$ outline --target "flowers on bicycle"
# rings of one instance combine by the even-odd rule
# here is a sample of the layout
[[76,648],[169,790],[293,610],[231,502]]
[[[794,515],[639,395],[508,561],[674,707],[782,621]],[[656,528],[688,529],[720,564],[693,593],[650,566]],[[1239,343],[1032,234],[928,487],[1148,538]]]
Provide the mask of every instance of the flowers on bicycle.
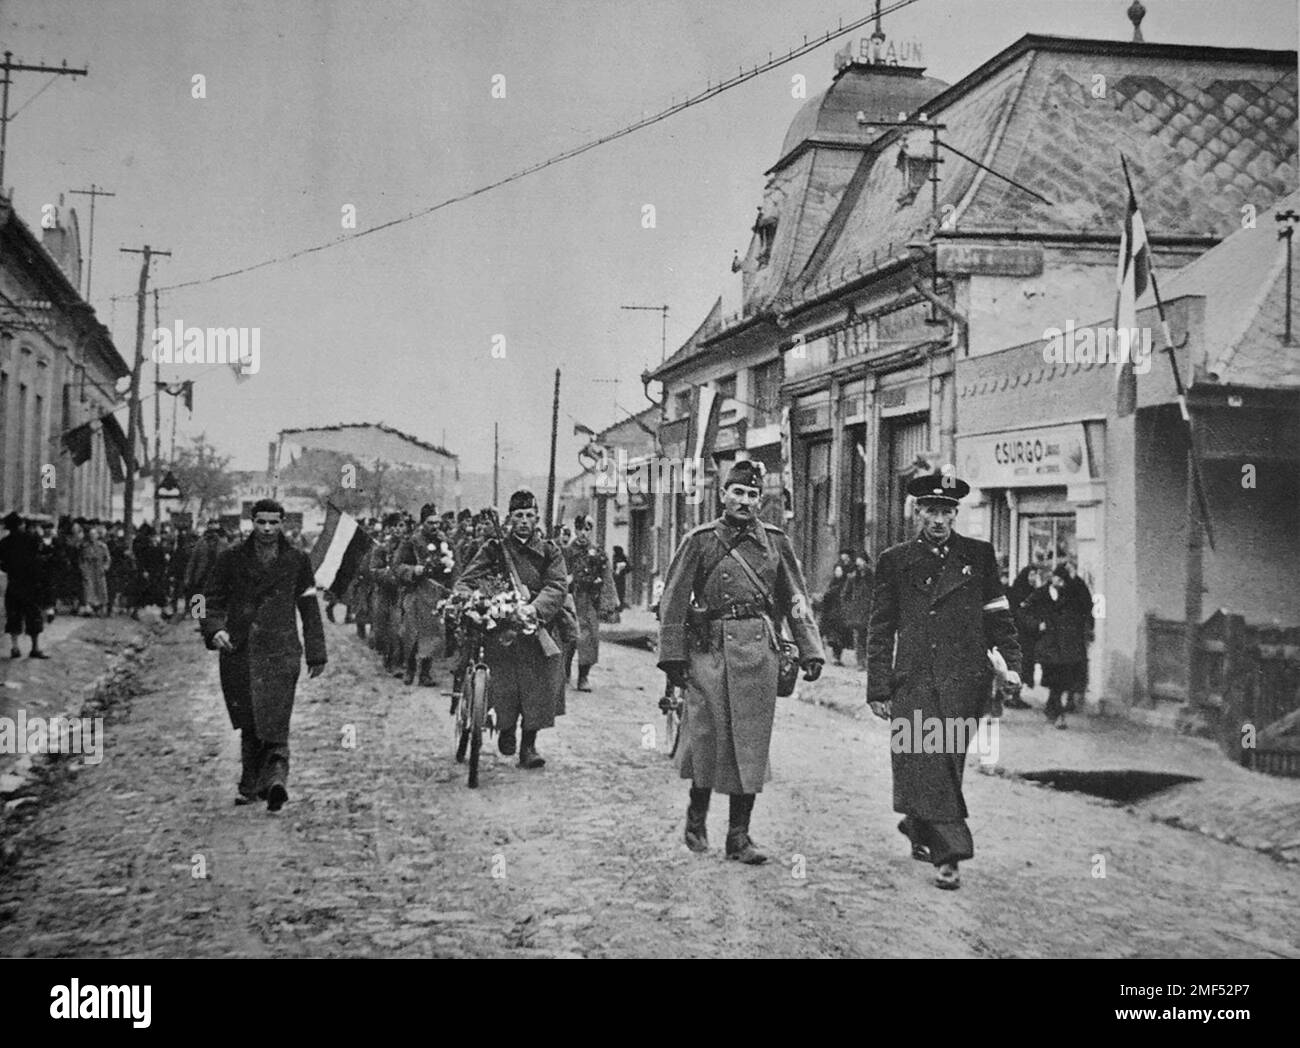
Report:
[[455,591],[438,604],[438,611],[461,627],[468,624],[488,631],[535,633],[538,626],[534,607],[519,598],[511,587],[489,591],[481,589]]

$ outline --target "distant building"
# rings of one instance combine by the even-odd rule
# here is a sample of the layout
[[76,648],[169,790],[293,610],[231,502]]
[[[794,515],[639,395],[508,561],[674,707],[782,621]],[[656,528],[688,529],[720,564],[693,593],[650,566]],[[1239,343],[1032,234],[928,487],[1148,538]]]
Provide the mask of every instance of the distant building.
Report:
[[[111,514],[113,484],[124,479],[125,438],[120,422],[110,413],[120,400],[114,384],[131,373],[108,333],[79,293],[81,258],[76,216],[72,210],[49,212],[41,240],[17,215],[10,202],[0,197],[0,506],[5,511],[106,518]],[[63,438],[75,433],[74,449]]]
[[656,454],[656,435],[660,417],[659,407],[651,407],[592,436],[585,470],[563,482],[559,494],[559,519],[569,523],[579,513],[590,514],[596,523],[595,542],[609,554],[619,545],[627,555],[630,563],[626,594],[629,605],[640,604],[647,594],[654,561],[654,499],[646,481],[653,473],[652,464]]

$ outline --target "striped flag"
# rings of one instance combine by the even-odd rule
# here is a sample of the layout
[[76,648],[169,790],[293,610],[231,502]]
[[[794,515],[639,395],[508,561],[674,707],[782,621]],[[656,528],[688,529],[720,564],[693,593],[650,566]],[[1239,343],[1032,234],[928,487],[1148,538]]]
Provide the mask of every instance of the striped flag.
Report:
[[[1144,224],[1124,159],[1121,155],[1128,194],[1127,206],[1121,237],[1117,271],[1116,344],[1121,362],[1116,376],[1116,410],[1119,417],[1130,415],[1136,410],[1136,377],[1131,355],[1140,337],[1137,325],[1137,304],[1152,284],[1151,257]],[[1157,301],[1163,321],[1163,309]]]
[[328,503],[324,528],[310,554],[316,585],[341,597],[355,576],[362,559],[369,551],[374,542],[353,517]]
[[704,455],[710,452],[716,437],[721,404],[721,399],[713,389],[703,386],[696,386],[692,393],[691,412],[689,417],[686,448],[686,458],[701,461]]

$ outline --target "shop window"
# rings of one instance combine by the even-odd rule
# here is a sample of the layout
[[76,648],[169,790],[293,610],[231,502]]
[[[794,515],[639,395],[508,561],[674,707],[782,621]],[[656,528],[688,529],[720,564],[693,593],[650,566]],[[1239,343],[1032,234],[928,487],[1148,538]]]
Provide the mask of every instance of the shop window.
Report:
[[777,226],[777,219],[775,215],[767,216],[760,207],[756,221],[752,231],[757,239],[757,246],[756,265],[760,268],[765,267],[770,260]]
[[753,405],[754,410],[753,421],[755,426],[764,426],[780,421],[780,389],[783,369],[779,358],[754,368],[752,373]]
[[1025,516],[1021,518],[1024,547],[1023,565],[1039,565],[1053,569],[1059,564],[1068,560],[1077,564],[1076,522],[1074,514],[1046,514]]

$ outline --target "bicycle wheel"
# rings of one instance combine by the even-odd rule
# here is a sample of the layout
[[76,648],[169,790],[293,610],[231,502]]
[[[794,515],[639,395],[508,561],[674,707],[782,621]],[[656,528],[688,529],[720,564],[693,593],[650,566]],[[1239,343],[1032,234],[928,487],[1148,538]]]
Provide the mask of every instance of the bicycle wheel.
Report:
[[459,764],[465,761],[470,736],[469,725],[469,701],[470,697],[468,681],[462,691],[456,706],[454,721],[455,738],[457,743],[455,754],[455,759]]
[[475,789],[478,785],[478,774],[483,731],[487,713],[487,688],[489,671],[486,666],[479,665],[474,668],[468,679],[467,694],[467,730],[469,741],[469,769],[468,786]]

